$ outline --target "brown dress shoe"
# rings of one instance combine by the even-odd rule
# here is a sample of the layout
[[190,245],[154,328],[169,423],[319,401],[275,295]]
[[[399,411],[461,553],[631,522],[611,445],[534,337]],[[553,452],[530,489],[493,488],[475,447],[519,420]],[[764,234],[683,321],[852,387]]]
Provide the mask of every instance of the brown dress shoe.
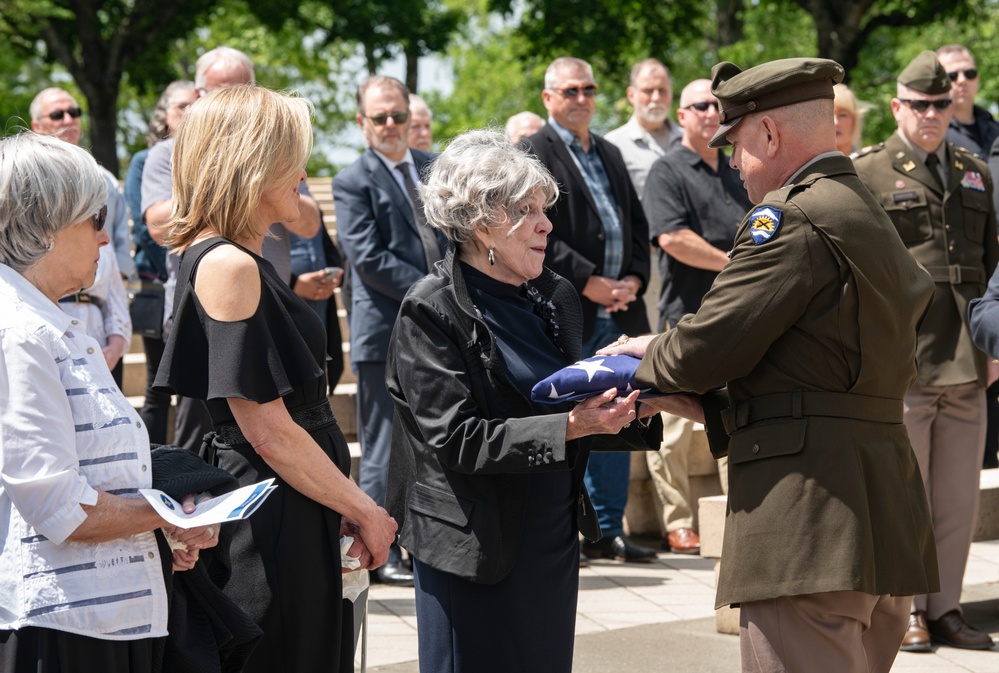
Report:
[[700,542],[699,535],[693,530],[689,528],[681,528],[676,530],[669,532],[667,538],[667,543],[669,550],[675,553],[686,554],[699,554],[700,548]]
[[930,652],[932,648],[929,631],[927,626],[926,615],[925,611],[919,611],[910,614],[909,624],[899,649],[908,652]]
[[992,648],[994,643],[989,635],[980,631],[968,624],[956,609],[946,613],[936,620],[927,621],[929,631],[933,641],[948,645],[957,648],[983,650]]

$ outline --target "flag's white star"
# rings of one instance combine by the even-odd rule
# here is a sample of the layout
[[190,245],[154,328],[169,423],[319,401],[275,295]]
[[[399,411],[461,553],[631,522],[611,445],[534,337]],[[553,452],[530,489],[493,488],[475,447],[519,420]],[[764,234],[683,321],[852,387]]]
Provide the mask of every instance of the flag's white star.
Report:
[[588,377],[588,381],[591,381],[597,372],[604,371],[614,374],[614,370],[608,367],[603,366],[604,359],[581,360],[567,368],[572,369],[581,369],[587,372]]
[[554,385],[555,384],[551,384],[551,390],[548,396],[549,399],[555,400],[571,396],[575,394],[574,391],[559,395]]

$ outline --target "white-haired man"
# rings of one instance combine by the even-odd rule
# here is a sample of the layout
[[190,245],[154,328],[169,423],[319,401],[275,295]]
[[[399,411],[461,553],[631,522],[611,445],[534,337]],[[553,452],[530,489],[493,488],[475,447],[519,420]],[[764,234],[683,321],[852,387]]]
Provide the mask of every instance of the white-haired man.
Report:
[[637,193],[641,199],[644,193],[645,181],[652,163],[681,141],[683,130],[669,118],[673,95],[669,71],[659,60],[650,58],[633,65],[626,97],[634,110],[632,117],[626,124],[607,133],[605,139],[614,144],[620,149]]

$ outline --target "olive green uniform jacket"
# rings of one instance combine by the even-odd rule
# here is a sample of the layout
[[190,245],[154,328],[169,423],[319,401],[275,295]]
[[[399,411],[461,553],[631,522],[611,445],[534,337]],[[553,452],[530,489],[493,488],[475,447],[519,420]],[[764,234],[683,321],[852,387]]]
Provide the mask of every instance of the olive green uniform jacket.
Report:
[[[936,557],[928,509],[918,467],[902,419],[902,398],[915,376],[916,329],[932,294],[932,281],[906,251],[886,214],[859,180],[848,157],[826,155],[807,166],[795,184],[770,193],[740,226],[730,261],[705,296],[700,310],[651,343],[637,374],[638,381],[665,391],[705,392],[727,383],[725,430],[719,432],[712,396],[706,396],[706,422],[713,451],[727,448],[729,459],[729,499],[716,604],[721,605],[822,592],[854,590],[876,595],[911,595],[938,591]],[[781,215],[776,225],[759,220],[763,207]],[[771,239],[755,244],[753,228],[774,230]]]
[[948,187],[944,192],[925,164],[897,133],[883,143],[861,151],[854,160],[857,172],[888,214],[913,257],[925,267],[935,282],[935,291],[929,312],[920,327],[917,351],[917,386],[946,386],[977,382],[984,387],[986,383],[986,356],[973,345],[968,320],[968,303],[982,294],[999,258],[995,214],[992,196],[993,185],[987,164],[962,148],[947,142]]

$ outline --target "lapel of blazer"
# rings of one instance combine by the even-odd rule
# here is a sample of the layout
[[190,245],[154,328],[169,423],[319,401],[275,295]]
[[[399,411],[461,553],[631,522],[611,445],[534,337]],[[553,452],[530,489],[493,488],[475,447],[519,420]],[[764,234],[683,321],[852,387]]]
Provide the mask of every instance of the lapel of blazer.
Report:
[[574,190],[583,195],[589,206],[599,217],[599,212],[594,199],[568,148],[554,129],[547,125],[544,129],[546,138],[552,149],[552,153],[567,169],[575,184],[564,186],[570,190]]
[[960,191],[962,182],[965,176],[965,172],[975,167],[969,166],[958,156],[952,143],[948,143],[947,151],[948,167],[948,179],[947,196],[948,198],[956,194]]
[[412,209],[408,199],[384,162],[376,155],[372,149],[368,148],[363,156],[365,164],[371,183],[389,195],[390,200],[395,208],[402,213],[405,220],[415,233],[417,231]]
[[942,199],[944,195],[937,180],[932,175],[928,167],[905,142],[894,133],[885,143],[885,148],[890,154],[893,167],[896,171],[913,178]]

